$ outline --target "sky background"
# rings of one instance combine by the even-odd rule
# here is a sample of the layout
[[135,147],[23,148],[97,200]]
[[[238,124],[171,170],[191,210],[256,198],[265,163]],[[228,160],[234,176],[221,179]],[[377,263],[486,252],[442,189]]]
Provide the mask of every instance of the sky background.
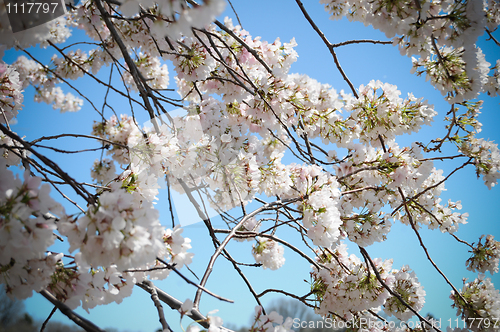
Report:
[[[327,49],[305,20],[295,2],[291,0],[264,1],[260,0],[246,1],[232,0],[233,4],[241,20],[242,26],[254,37],[258,36],[271,43],[277,38],[286,43],[295,37],[299,58],[289,72],[306,74],[322,83],[328,83],[338,91],[349,89],[338,72]],[[411,59],[400,55],[398,48],[388,45],[352,45],[340,47],[336,50],[343,69],[356,87],[373,79],[397,85],[403,97],[409,92],[429,100],[439,114],[435,119],[434,127],[423,128],[419,133],[399,140],[400,145],[445,135],[443,116],[451,107],[424,78],[411,75]],[[449,318],[455,319],[455,310],[451,308],[450,288],[427,261],[411,228],[400,224],[394,224],[386,242],[375,244],[367,248],[371,257],[394,258],[393,269],[407,264],[415,271],[427,294],[425,307],[420,314],[431,313],[446,325]],[[447,191],[441,195],[444,202],[462,200],[463,211],[470,213],[469,224],[461,226],[456,235],[469,242],[476,242],[481,234],[493,234],[498,241],[500,234],[497,205],[500,200],[499,188],[488,189],[481,179],[476,179],[474,167],[467,167],[447,181]],[[12,127],[14,131],[30,140],[43,136],[75,132],[89,135],[94,119],[99,119],[87,101],[80,112],[60,114],[49,106],[33,102],[33,88],[28,88],[25,94],[24,108],[18,116],[19,123]],[[201,308],[203,315],[216,308],[225,322],[239,326],[248,324],[255,302],[238,274],[224,259],[219,259],[206,287],[217,294],[234,300],[235,304],[226,304],[203,294]],[[156,311],[148,293],[136,288],[131,296],[118,305],[113,304],[92,309],[89,315],[80,309],[76,311],[103,328],[113,327],[123,331],[154,331],[160,327]],[[286,264],[276,272],[257,268],[242,268],[258,294],[266,288],[277,288],[297,294],[306,294],[310,287],[303,279],[309,280],[310,265],[285,248]],[[462,277],[474,279],[476,275],[465,270],[465,262],[470,255],[466,246],[458,243],[449,235],[434,231],[421,230],[421,234],[433,259],[458,289],[462,287]],[[369,39],[388,40],[383,34],[358,22],[332,21],[317,1],[304,1],[307,9],[316,23],[332,43],[355,39]],[[185,228],[183,235],[192,239],[194,261],[190,267],[200,278],[214,249],[203,224],[197,223]],[[47,150],[47,155],[56,160],[59,165],[80,181],[90,181],[90,165],[100,155],[95,153],[76,155],[57,155]],[[486,98],[479,121],[483,122],[483,130],[479,137],[499,141],[499,98]],[[194,297],[195,289],[172,273],[166,280],[155,284],[181,301]],[[45,319],[53,308],[41,295],[36,294],[25,302],[27,313],[40,320]],[[100,109],[105,91],[102,87],[83,81],[73,83],[84,94],[97,101],[96,107]],[[227,247],[238,261],[252,263],[251,242],[240,243],[232,241]],[[167,227],[170,223],[166,190],[161,190],[158,205],[162,222]],[[79,146],[96,147],[95,142],[68,138],[53,145],[65,148]],[[492,42],[485,44],[483,37],[480,45],[490,63],[494,63],[499,52]],[[165,308],[166,319],[175,331],[180,331],[178,313]],[[117,113],[130,113],[130,106],[122,99],[110,98]],[[48,62],[54,51],[35,48],[29,51]],[[8,64],[21,53],[8,50],[3,60]],[[279,296],[270,293],[261,298],[265,306]],[[277,234],[282,238],[297,239],[294,233],[282,231]],[[349,252],[361,256],[355,245],[348,243]],[[220,20],[225,16],[235,17],[228,5]],[[453,166],[436,163],[447,174]],[[169,63],[171,89],[175,73]],[[53,319],[67,321],[63,314],[57,313]],[[492,279],[496,285],[500,285],[500,279],[496,274]],[[65,204],[69,212],[75,212],[74,207]],[[146,121],[146,114],[139,114],[139,119]],[[220,221],[214,220],[215,226],[223,226]],[[194,279],[190,273],[183,269],[186,276]],[[62,202],[54,190],[52,196]],[[182,209],[194,209],[189,206],[176,207]],[[450,155],[454,150],[443,150]],[[62,86],[65,91],[71,91],[68,87]],[[107,110],[107,119],[112,114]],[[185,318],[184,327],[189,322]]]

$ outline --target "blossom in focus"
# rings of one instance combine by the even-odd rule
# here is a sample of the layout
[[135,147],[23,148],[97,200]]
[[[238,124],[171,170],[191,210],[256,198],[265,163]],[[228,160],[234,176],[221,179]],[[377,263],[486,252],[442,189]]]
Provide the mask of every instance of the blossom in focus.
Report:
[[285,261],[284,254],[284,248],[279,244],[273,240],[264,238],[257,238],[257,245],[254,245],[252,252],[256,262],[262,264],[264,269],[268,268],[272,270],[276,270],[284,265]]

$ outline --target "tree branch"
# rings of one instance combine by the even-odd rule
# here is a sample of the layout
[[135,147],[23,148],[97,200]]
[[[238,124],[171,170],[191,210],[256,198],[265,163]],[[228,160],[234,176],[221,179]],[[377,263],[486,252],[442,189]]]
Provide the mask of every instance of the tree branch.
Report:
[[100,328],[90,321],[82,317],[69,308],[66,304],[56,299],[56,297],[46,290],[43,290],[39,293],[48,300],[54,305],[66,316],[71,320],[84,329],[89,332],[106,332]]
[[312,27],[320,37],[329,50],[340,73],[349,86],[355,97],[358,98],[358,95],[356,90],[351,82],[343,70],[338,60],[338,58],[334,50],[335,46],[330,42],[312,19],[306,10],[304,6],[300,0],[296,0],[296,4],[297,3],[304,16]]
[[163,310],[163,308],[160,302],[156,289],[154,285],[151,281],[148,280],[143,282],[150,287],[151,291],[151,298],[154,303],[157,310],[159,316],[159,320],[162,326],[163,330],[163,332],[168,331],[168,332],[172,332],[172,331],[168,323],[166,322]]

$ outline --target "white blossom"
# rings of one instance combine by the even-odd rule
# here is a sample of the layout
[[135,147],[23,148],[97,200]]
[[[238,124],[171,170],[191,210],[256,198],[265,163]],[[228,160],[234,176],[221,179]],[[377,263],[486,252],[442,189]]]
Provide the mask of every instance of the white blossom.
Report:
[[268,268],[272,270],[276,270],[283,266],[285,262],[284,253],[284,248],[279,244],[273,240],[264,238],[264,239],[257,238],[257,245],[254,245],[252,252],[256,262],[262,264],[264,269]]

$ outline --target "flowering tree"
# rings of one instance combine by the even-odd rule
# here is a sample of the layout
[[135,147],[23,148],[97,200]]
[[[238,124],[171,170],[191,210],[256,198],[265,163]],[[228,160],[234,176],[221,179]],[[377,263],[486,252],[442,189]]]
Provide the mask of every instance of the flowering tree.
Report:
[[[306,75],[290,74],[290,67],[297,57],[295,43],[267,42],[254,37],[227,18],[223,24],[215,19],[224,9],[224,0],[184,1],[91,0],[76,6],[67,3],[67,15],[16,34],[2,18],[2,44],[25,51],[14,63],[0,65],[1,130],[0,187],[0,279],[10,297],[25,299],[37,291],[88,332],[101,329],[72,311],[80,306],[87,310],[99,305],[122,301],[136,286],[150,293],[164,331],[177,329],[165,319],[161,301],[190,319],[189,331],[224,329],[220,317],[198,311],[203,292],[224,301],[231,301],[205,287],[217,259],[227,259],[244,281],[258,306],[252,331],[287,331],[293,326],[293,318],[265,312],[259,298],[267,291],[281,292],[309,306],[324,317],[354,329],[411,331],[408,321],[417,317],[422,331],[441,328],[420,313],[426,299],[423,287],[409,265],[394,267],[391,260],[376,259],[369,254],[369,245],[384,241],[393,223],[402,223],[414,232],[429,262],[451,288],[450,303],[465,322],[467,330],[500,330],[500,294],[483,274],[499,272],[500,243],[488,234],[472,245],[454,235],[469,214],[460,212],[461,201],[442,203],[440,197],[447,180],[464,168],[473,167],[490,190],[500,178],[500,154],[497,144],[477,136],[481,128],[478,95],[498,96],[500,87],[500,60],[491,65],[475,42],[484,32],[500,47],[493,34],[500,22],[500,3],[496,0],[475,1],[375,0],[320,0],[333,20],[344,16],[383,31],[390,41],[352,40],[333,45],[310,17],[302,1],[295,1],[312,30],[319,36],[350,90],[341,92]],[[412,58],[414,74],[425,75],[450,105],[444,136],[406,146],[398,145],[400,138],[430,124],[438,112],[420,96],[405,96],[393,85],[374,80],[355,88],[342,68],[336,54],[336,47],[357,43],[392,44]],[[96,120],[88,135],[65,133],[27,141],[10,129],[24,103],[23,90],[34,87],[36,101],[51,104],[62,112],[94,111]],[[310,263],[310,271],[298,271],[311,279],[310,292],[301,295],[273,289],[257,294],[227,246],[230,241],[251,241],[255,265],[275,271],[285,264],[284,248]],[[197,259],[174,214],[160,216],[154,205],[160,186],[166,182],[169,191],[185,195],[206,227],[214,248],[201,279],[196,282],[179,269]],[[473,254],[465,263],[468,270],[479,273],[476,279],[461,286],[454,285],[433,261],[419,232],[424,226],[451,235]],[[70,138],[98,141],[102,155],[91,167],[92,184],[75,178],[44,154],[45,142]],[[196,293],[183,303],[152,283],[174,272],[196,287]],[[96,101],[89,95],[80,94],[72,82],[85,77],[107,92],[104,100]],[[55,51],[50,63],[40,60],[26,49],[35,43]],[[128,101],[131,110],[116,112],[110,94]],[[169,76],[166,61],[175,67],[177,92],[168,89]],[[210,210],[216,211],[228,227],[223,229],[213,227]],[[434,166],[437,161],[457,166],[447,174]],[[145,111],[152,125],[144,127],[136,118]],[[282,229],[292,230],[297,236],[292,240],[280,238]],[[185,116],[173,116],[166,110],[173,107],[185,109]],[[53,250],[56,240],[68,244],[66,251]],[[85,31],[85,38],[69,37],[76,28]],[[383,318],[392,316],[402,323],[396,326]],[[12,7],[3,6],[3,19]],[[456,151],[451,154],[440,153],[450,147]],[[84,152],[52,149],[58,153]],[[118,73],[120,85],[111,75]]]

